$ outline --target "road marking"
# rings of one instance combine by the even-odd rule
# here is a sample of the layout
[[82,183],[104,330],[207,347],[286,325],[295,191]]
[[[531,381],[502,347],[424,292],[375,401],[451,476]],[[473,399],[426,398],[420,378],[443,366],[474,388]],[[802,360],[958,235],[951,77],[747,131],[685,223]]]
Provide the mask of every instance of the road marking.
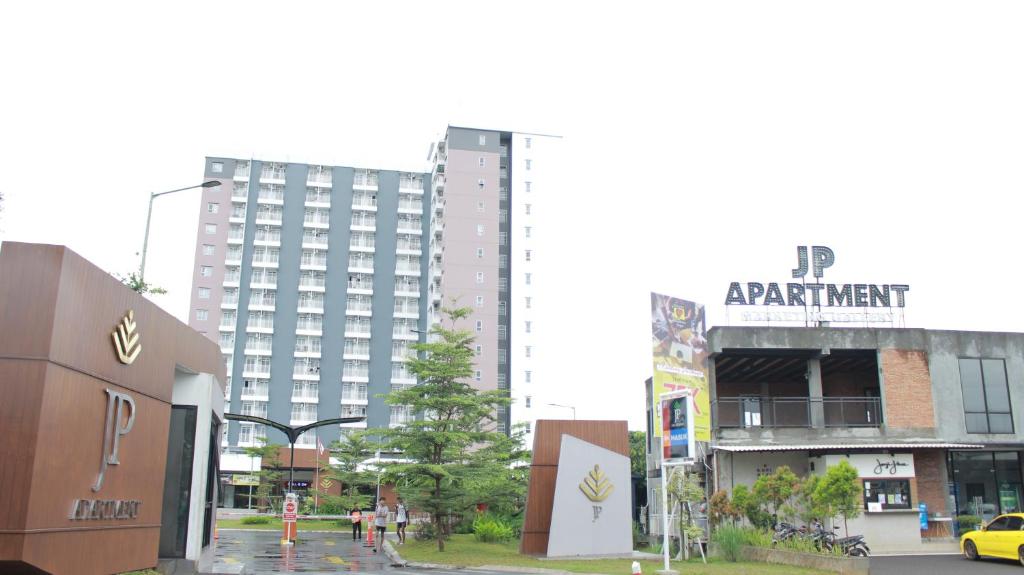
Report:
[[323,544],[327,546],[334,546],[335,544],[335,542],[331,540],[325,540],[327,541],[323,541]]
[[338,565],[342,565],[347,563],[343,559],[337,556],[328,556],[324,558],[327,562]]
[[225,557],[224,559],[223,557],[223,562],[229,564],[239,564],[238,560],[232,557]]

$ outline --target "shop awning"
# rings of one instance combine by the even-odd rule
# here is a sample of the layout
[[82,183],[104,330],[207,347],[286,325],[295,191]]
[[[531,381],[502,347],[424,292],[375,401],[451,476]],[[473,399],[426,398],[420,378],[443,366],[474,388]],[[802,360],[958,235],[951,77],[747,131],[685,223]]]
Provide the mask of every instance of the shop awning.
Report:
[[763,452],[786,451],[819,451],[884,450],[929,449],[983,449],[985,445],[954,443],[876,443],[874,444],[797,444],[775,445],[717,445],[712,448],[717,451],[736,452]]

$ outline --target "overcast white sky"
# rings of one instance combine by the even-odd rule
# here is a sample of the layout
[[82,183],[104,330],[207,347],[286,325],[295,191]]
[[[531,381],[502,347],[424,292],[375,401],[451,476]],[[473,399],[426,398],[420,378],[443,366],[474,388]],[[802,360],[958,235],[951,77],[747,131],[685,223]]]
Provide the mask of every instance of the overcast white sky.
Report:
[[[0,14],[0,189],[6,197],[0,220],[0,239],[65,244],[105,269],[126,272],[138,266],[148,194],[201,182],[204,155],[216,155],[424,170],[428,145],[450,124],[562,134],[571,186],[554,194],[545,208],[559,233],[544,247],[552,293],[565,313],[537,322],[558,344],[559,365],[546,375],[563,403],[576,405],[581,418],[628,418],[633,429],[643,427],[642,380],[651,373],[649,291],[657,291],[707,303],[710,325],[727,323],[723,304],[729,281],[787,281],[797,245],[828,244],[837,254],[825,280],[910,284],[906,322],[909,327],[1024,331],[1019,295],[1024,136],[1024,5],[1019,2],[756,2],[647,3],[439,2],[8,3]],[[199,191],[159,199],[154,217],[147,276],[171,291],[156,301],[183,319],[187,315]]]

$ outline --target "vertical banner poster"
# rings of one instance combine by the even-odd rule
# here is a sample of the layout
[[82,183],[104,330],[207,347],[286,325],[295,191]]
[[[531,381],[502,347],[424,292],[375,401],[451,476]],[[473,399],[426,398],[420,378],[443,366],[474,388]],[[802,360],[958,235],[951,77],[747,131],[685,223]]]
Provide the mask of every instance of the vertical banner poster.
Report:
[[663,434],[663,426],[660,399],[661,394],[686,391],[693,399],[693,427],[696,441],[710,441],[710,401],[708,389],[707,360],[708,352],[706,336],[705,314],[703,305],[673,297],[651,293],[652,326],[653,378],[652,410],[654,414],[653,431],[660,438]]
[[688,391],[662,396],[661,405],[663,428],[662,432],[663,460],[666,461],[694,459],[693,404]]

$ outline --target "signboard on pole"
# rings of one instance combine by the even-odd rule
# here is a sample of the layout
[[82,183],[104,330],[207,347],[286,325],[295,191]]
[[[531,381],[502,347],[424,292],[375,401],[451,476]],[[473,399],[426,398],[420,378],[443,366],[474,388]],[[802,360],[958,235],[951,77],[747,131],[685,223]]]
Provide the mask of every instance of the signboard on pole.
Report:
[[663,428],[660,398],[663,394],[680,391],[687,391],[692,399],[692,415],[688,418],[692,423],[691,433],[696,441],[711,441],[710,403],[708,385],[706,325],[703,305],[673,297],[651,293],[653,374],[652,389],[652,409],[654,416],[653,430],[656,436],[662,436]]
[[662,395],[660,399],[661,406],[663,461],[669,463],[687,461],[692,461],[695,457],[695,441],[693,409],[693,402],[690,392],[686,390]]
[[283,510],[283,522],[295,522],[297,517],[297,498],[295,494],[289,493],[286,497]]

